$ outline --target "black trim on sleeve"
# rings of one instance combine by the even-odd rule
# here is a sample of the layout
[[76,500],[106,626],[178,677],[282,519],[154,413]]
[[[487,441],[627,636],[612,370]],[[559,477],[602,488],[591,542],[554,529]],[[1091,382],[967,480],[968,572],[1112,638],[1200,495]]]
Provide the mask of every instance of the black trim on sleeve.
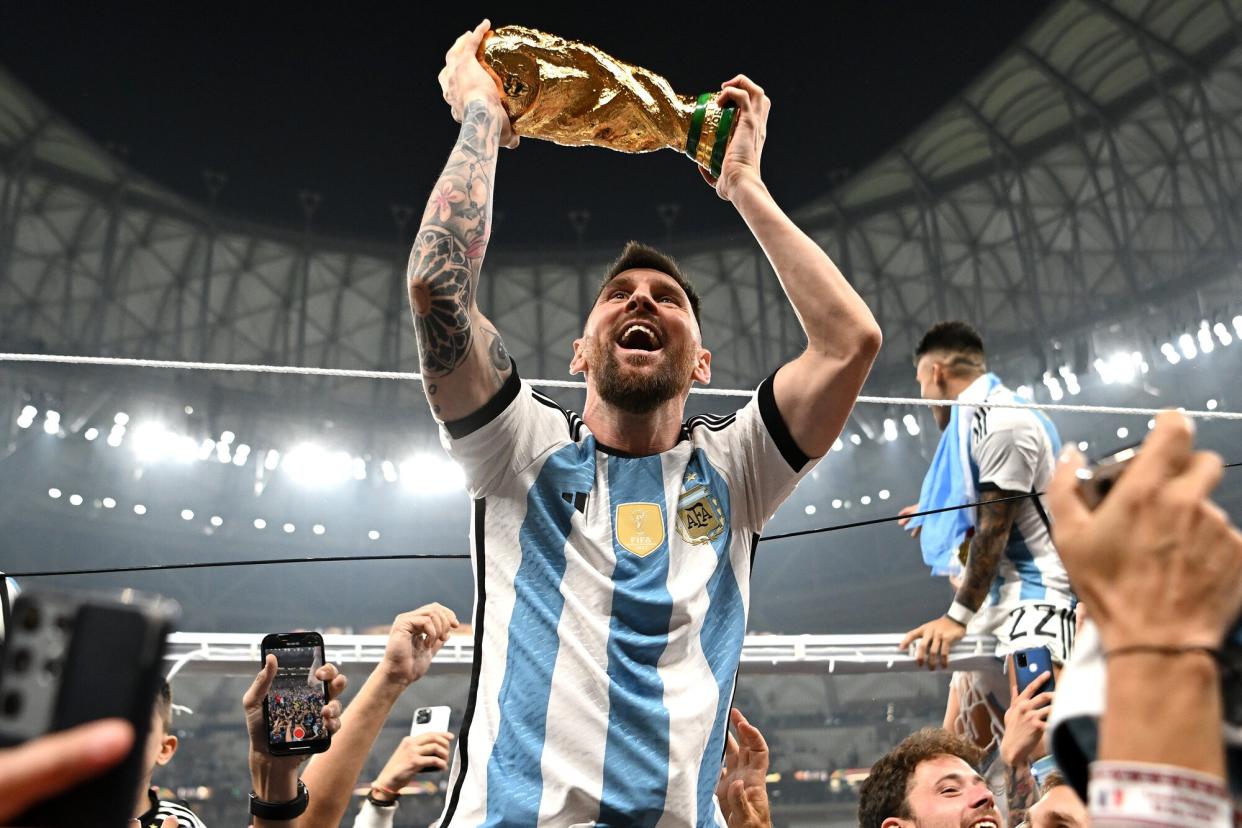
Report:
[[492,422],[517,398],[521,385],[516,363],[510,360],[511,373],[502,386],[489,401],[476,411],[460,419],[446,422],[443,424],[452,439],[458,440],[466,437]]
[[782,455],[793,471],[800,472],[811,459],[797,446],[777,405],[774,393],[774,374],[764,380],[760,385],[757,392],[759,411],[764,424],[770,436]]
[[486,499],[481,498],[474,501],[474,520],[476,585],[474,625],[474,648],[470,683],[467,702],[457,741],[457,755],[459,770],[453,788],[448,797],[444,811],[438,824],[445,826],[450,825],[457,808],[468,769],[469,736],[475,713],[480,681],[486,598],[486,558],[485,553]]

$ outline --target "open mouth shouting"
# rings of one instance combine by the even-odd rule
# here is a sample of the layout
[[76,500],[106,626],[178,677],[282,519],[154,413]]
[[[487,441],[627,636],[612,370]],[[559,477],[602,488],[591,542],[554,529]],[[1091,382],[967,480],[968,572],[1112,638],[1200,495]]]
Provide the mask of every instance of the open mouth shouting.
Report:
[[663,338],[657,325],[647,320],[632,320],[623,324],[615,341],[622,351],[652,353],[661,351],[663,347]]

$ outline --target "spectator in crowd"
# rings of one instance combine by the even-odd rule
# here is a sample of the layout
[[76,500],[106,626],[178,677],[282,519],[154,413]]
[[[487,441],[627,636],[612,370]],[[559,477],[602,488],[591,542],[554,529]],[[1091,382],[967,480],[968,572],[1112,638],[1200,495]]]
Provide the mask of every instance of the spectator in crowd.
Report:
[[[433,660],[459,622],[453,611],[436,602],[397,616],[393,623],[382,659],[343,714],[342,721],[346,726],[339,737],[335,738],[329,750],[315,757],[306,770],[305,779],[308,788],[316,792],[300,825],[304,828],[336,828],[341,822],[349,805],[355,783],[382,727],[397,700],[406,689],[425,674]],[[446,750],[451,734],[438,734],[444,737]],[[378,806],[395,810],[395,806]]]
[[1059,773],[1054,772],[1049,775],[1041,787],[1041,798],[1028,810],[1026,826],[1030,828],[1088,828],[1091,824],[1086,807],[1073,789]]
[[404,737],[372,784],[369,794],[362,804],[353,824],[354,828],[391,828],[399,805],[400,791],[420,773],[447,770],[452,733],[428,733]]
[[152,786],[152,777],[156,768],[168,765],[179,748],[179,738],[172,733],[172,691],[168,681],[161,679],[161,685],[156,698],[152,715],[153,719],[146,746],[143,766],[146,770],[134,812],[139,828],[160,828],[168,817],[175,818],[177,828],[203,828],[203,824],[185,803],[159,799],[157,791]]
[[1051,673],[1044,672],[1019,693],[1013,680],[1013,669],[1011,664],[1011,700],[1004,719],[1004,731],[998,750],[999,756],[986,776],[994,793],[1002,804],[1009,824],[1016,824],[1024,818],[1028,809],[1038,797],[1040,788],[1036,767],[1051,769],[1051,760],[1047,755],[1045,735],[1054,692],[1040,692],[1051,677]]
[[[263,701],[278,672],[276,656],[269,653],[254,681],[243,697],[242,701],[249,738],[249,766],[252,783],[250,807],[254,828],[285,827],[286,823],[299,817],[306,811],[309,799],[308,787],[299,778],[299,769],[307,755],[278,756],[269,753],[267,729],[264,722]],[[332,664],[325,664],[315,671],[315,677],[326,683],[328,700],[321,711],[324,726],[331,735],[341,727],[341,706],[338,698],[347,686],[347,679]]]
[[770,758],[767,744],[761,732],[748,721],[738,709],[733,708],[730,716],[737,735],[727,734],[724,766],[716,791],[716,796],[728,828],[771,828],[770,808],[766,786],[766,780]]
[[874,764],[868,777],[860,786],[859,828],[938,828],[950,826],[971,826],[975,828],[1006,828],[992,791],[976,769],[981,759],[981,750],[972,743],[943,729],[927,728],[912,734]]
[[1094,512],[1088,508],[1079,488],[1084,459],[1072,450],[1067,453],[1048,488],[1057,545],[1076,590],[1088,603],[1100,637],[1106,669],[1106,697],[1087,795],[1092,822],[1097,828],[1137,824],[1186,828],[1230,825],[1233,819],[1227,787],[1219,657],[1222,643],[1242,612],[1242,536],[1210,498],[1223,473],[1222,460],[1212,452],[1195,452],[1193,423],[1175,411],[1160,415],[1141,449]]

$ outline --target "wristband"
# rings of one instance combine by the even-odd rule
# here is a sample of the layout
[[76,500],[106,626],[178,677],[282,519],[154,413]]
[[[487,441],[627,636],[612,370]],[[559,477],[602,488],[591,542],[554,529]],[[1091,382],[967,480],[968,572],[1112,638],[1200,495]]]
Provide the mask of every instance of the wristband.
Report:
[[296,819],[306,811],[309,801],[308,791],[301,779],[298,779],[297,794],[293,800],[281,803],[275,803],[264,801],[252,790],[249,797],[249,809],[252,816],[268,820],[279,821],[286,821]]
[[1133,645],[1118,648],[1105,652],[1103,657],[1107,660],[1114,657],[1139,654],[1174,656],[1193,654],[1201,654],[1206,655],[1216,662],[1221,662],[1221,650],[1209,646],[1199,645],[1188,645],[1184,646],[1170,645]]
[[966,627],[975,616],[977,611],[969,609],[969,608],[955,600],[945,614],[946,617],[964,627]]
[[[396,798],[389,800],[380,800],[375,798],[372,792],[367,795],[366,799],[373,807],[382,808],[396,808],[398,805],[398,801]],[[373,790],[379,790],[378,788]]]

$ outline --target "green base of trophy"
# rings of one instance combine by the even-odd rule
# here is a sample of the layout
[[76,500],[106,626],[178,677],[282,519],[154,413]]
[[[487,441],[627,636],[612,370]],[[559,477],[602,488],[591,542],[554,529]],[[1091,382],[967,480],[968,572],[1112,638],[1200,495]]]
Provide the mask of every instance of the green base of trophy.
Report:
[[706,169],[714,177],[719,177],[725,153],[735,123],[736,107],[733,103],[720,108],[709,106],[714,97],[712,93],[703,93],[697,100],[687,137],[685,153]]

